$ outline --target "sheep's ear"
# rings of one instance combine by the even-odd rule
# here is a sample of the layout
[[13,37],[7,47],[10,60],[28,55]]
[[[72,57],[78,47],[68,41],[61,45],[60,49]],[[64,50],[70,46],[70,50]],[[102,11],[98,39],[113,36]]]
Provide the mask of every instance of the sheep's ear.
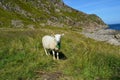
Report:
[[52,33],[51,36],[54,36],[56,34]]
[[60,35],[63,36],[64,36],[64,32],[63,34]]

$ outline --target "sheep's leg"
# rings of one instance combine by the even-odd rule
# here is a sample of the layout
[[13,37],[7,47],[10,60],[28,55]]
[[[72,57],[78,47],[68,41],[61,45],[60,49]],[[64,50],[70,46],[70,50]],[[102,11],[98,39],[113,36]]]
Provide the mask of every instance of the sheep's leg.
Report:
[[59,60],[59,52],[57,52],[57,60]]
[[44,48],[44,50],[47,56],[48,56],[47,50]]
[[53,60],[55,60],[55,52],[56,51],[52,50],[53,56]]

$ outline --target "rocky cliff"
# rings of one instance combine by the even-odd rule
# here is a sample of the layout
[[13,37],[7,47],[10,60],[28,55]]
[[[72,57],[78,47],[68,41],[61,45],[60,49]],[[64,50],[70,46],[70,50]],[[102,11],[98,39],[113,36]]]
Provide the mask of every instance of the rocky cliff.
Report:
[[65,27],[85,29],[90,29],[105,28],[106,26],[106,25],[99,17],[94,14],[87,14],[80,11],[74,9],[68,6],[61,0],[0,0],[0,27],[19,27],[26,27],[33,28],[43,26],[52,26]]

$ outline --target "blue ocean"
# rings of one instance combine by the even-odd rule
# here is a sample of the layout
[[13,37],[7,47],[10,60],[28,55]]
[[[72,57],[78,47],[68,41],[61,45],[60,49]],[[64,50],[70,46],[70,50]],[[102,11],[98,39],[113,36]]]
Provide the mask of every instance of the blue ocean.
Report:
[[120,24],[112,24],[108,25],[109,27],[109,29],[118,30],[120,30]]

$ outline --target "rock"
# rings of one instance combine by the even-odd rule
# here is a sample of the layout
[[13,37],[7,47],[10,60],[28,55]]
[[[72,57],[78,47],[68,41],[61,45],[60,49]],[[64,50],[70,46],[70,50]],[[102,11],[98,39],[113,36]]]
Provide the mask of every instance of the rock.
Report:
[[118,32],[114,30],[108,29],[99,29],[99,30],[92,32],[87,32],[85,31],[81,33],[88,37],[99,41],[104,41],[111,44],[116,45],[120,45],[120,34],[118,34]]
[[46,25],[44,23],[40,23],[40,26],[44,27]]
[[17,28],[24,27],[24,25],[21,20],[11,20],[12,27],[13,26]]
[[117,39],[120,39],[120,34],[117,34],[113,36]]
[[108,43],[116,45],[120,45],[120,42],[116,39],[111,39],[107,41]]
[[27,28],[34,30],[34,28],[35,30],[34,25],[30,24],[31,25],[27,25]]
[[60,9],[55,9],[55,12],[59,13],[60,11]]
[[34,22],[36,22],[35,18],[32,18],[30,19]]
[[115,30],[107,29],[102,29],[95,31],[96,34],[103,35],[113,35],[117,32]]

